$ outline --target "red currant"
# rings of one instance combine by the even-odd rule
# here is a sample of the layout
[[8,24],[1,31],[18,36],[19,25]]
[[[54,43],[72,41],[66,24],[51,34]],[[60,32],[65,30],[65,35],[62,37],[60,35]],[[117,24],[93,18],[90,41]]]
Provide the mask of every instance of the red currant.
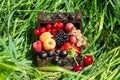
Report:
[[51,32],[54,36],[57,32],[55,28],[53,28]]
[[63,28],[64,24],[63,22],[59,22],[58,28],[59,27],[61,30]]
[[46,33],[46,28],[44,27],[40,27],[39,30],[40,30],[40,34],[44,33],[45,31]]
[[50,29],[46,30],[51,33],[52,30]]
[[53,25],[56,29],[59,25],[59,23],[58,22],[54,22]]
[[84,64],[87,66],[92,64],[93,62],[93,57],[89,55],[87,56],[85,56],[83,60]]
[[36,36],[40,36],[40,32],[39,29],[35,29],[34,32],[34,33]]
[[82,70],[84,67],[81,63],[80,65],[74,67],[73,70],[73,71],[77,72]]
[[48,30],[51,29],[52,29],[52,25],[51,24],[47,24],[46,27]]

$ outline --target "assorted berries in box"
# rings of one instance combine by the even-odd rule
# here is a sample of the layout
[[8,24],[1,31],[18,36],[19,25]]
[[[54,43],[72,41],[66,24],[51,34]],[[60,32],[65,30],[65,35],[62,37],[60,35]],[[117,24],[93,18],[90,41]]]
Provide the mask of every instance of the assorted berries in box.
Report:
[[33,48],[36,53],[37,57],[37,63],[39,67],[44,66],[48,66],[55,65],[60,66],[67,69],[75,71],[79,71],[83,69],[85,65],[86,66],[91,65],[93,63],[93,59],[92,56],[89,55],[82,58],[81,54],[82,48],[87,46],[88,45],[86,41],[87,39],[86,37],[82,35],[81,30],[81,13],[79,12],[77,13],[60,13],[48,14],[40,13],[38,17],[38,22],[37,26],[38,26],[35,30],[34,28],[34,33],[37,38],[37,39],[33,44]]

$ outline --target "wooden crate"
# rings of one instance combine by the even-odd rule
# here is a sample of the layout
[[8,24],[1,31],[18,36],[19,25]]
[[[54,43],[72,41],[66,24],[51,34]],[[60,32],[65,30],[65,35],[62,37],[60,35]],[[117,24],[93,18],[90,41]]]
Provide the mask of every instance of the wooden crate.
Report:
[[[56,21],[59,22],[63,22],[65,24],[69,22],[73,23],[78,30],[79,28],[82,32],[82,13],[79,11],[78,11],[74,13],[65,12],[63,13],[49,13],[39,12],[38,17],[37,26],[38,28],[42,26],[44,26],[48,23],[54,24],[52,23]],[[60,61],[57,65],[62,67],[66,69],[72,70],[72,69],[76,64],[73,57],[67,57],[65,58],[60,60]],[[39,58],[39,56],[37,56],[37,65],[40,67],[46,66],[50,66],[49,62],[51,61],[51,58],[48,58],[44,61]],[[82,58],[80,55],[76,57],[77,62],[80,63],[82,62]]]

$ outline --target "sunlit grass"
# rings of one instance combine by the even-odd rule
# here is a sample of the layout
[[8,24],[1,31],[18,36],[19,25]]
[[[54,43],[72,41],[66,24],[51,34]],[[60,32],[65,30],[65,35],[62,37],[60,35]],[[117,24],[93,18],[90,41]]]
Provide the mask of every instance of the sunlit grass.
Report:
[[[120,1],[118,0],[92,0],[94,1],[86,0],[36,0],[38,1],[30,0],[26,0],[28,1],[22,0],[0,0],[0,79],[2,80],[6,79],[15,80],[31,80],[29,79],[38,80],[42,79],[45,80],[59,80],[57,79],[64,80],[119,80],[120,78],[120,46],[120,33],[119,35],[120,27]],[[94,61],[93,65],[87,67],[83,70],[80,72],[76,73],[62,69],[61,68],[56,66],[41,68],[33,67],[32,60],[34,60],[34,65],[35,63],[34,54],[35,54],[31,46],[33,42],[34,42],[36,38],[33,34],[33,30],[35,29],[37,20],[38,13],[39,11],[50,12],[74,12],[78,10],[81,10],[83,15],[82,23],[83,27],[83,34],[88,37],[89,47],[82,51],[81,55],[83,56],[88,54],[93,56],[95,61]],[[45,69],[54,71],[56,72],[44,72],[38,70],[43,70]]]

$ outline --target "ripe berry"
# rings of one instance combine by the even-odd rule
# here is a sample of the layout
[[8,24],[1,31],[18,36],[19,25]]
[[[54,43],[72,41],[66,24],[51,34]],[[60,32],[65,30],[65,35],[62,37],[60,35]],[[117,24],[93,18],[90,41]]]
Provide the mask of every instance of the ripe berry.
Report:
[[58,31],[62,30],[62,29],[64,25],[64,23],[63,22],[59,22],[58,27],[55,29]]
[[59,62],[60,58],[58,55],[55,55],[52,60],[53,65],[54,64],[57,64]]
[[68,57],[67,56],[68,54],[66,50],[64,50],[60,52],[59,56],[62,58]]
[[51,33],[54,35],[57,33],[56,29],[54,29],[56,28],[52,29]]
[[53,57],[54,55],[54,51],[50,50],[49,52],[48,50],[48,57]]
[[74,26],[72,23],[67,23],[64,28],[67,32],[71,32]]
[[34,33],[36,36],[40,36],[40,32],[39,29],[35,29],[34,32]]
[[53,30],[49,29],[46,31],[51,33],[51,31]]
[[47,24],[46,27],[48,30],[51,29],[52,29],[52,25],[51,24]]
[[58,49],[55,51],[57,55],[59,55],[61,51]]
[[74,67],[73,70],[73,71],[77,72],[82,70],[84,67],[81,63],[80,65]]
[[93,57],[89,55],[87,56],[85,56],[83,60],[84,64],[87,66],[92,64],[93,62]]
[[40,58],[43,59],[47,58],[48,56],[48,55],[45,51],[41,51],[39,55]]
[[46,32],[46,28],[45,27],[41,27],[39,28],[40,34],[41,34],[45,32]]
[[59,25],[59,23],[58,22],[54,22],[53,25],[56,29]]
[[42,49],[42,42],[38,40],[39,41],[34,42],[33,44],[33,48],[38,54]]
[[61,30],[63,28],[64,24],[63,22],[59,22],[58,28],[59,27]]
[[74,44],[77,43],[77,39],[75,35],[71,35],[73,36],[70,36],[70,42]]

